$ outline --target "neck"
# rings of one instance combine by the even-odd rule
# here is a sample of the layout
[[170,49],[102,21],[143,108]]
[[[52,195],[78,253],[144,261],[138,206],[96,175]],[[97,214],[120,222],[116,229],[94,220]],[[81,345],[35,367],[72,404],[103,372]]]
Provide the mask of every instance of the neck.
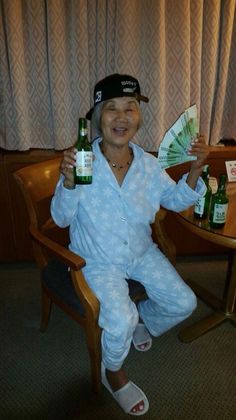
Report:
[[106,141],[102,140],[100,144],[101,149],[107,154],[112,157],[117,158],[125,156],[127,156],[130,152],[129,142],[123,145],[119,145],[107,143]]
[[107,145],[102,142],[101,141],[100,146],[101,151],[112,169],[119,170],[127,169],[130,164],[132,163],[133,157],[133,152],[131,148],[130,148],[128,144],[122,147],[107,147]]

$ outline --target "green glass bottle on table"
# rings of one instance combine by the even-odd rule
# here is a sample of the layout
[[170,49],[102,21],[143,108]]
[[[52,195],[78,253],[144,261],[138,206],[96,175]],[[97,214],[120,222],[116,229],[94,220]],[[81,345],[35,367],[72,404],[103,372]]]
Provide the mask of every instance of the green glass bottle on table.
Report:
[[228,206],[228,199],[226,191],[226,184],[227,176],[223,174],[220,176],[218,188],[216,193],[212,195],[209,218],[209,223],[211,227],[216,229],[218,228],[222,228],[224,225],[226,221]]
[[93,156],[92,147],[88,139],[87,120],[84,118],[79,118],[79,124],[78,139],[75,146],[77,148],[76,163],[76,167],[74,167],[74,180],[75,184],[92,184],[92,170]]
[[206,186],[206,190],[204,196],[200,197],[197,201],[194,208],[194,217],[198,219],[206,219],[208,216],[210,205],[211,198],[212,194],[212,190],[209,184],[209,165],[204,165],[202,173],[202,178]]

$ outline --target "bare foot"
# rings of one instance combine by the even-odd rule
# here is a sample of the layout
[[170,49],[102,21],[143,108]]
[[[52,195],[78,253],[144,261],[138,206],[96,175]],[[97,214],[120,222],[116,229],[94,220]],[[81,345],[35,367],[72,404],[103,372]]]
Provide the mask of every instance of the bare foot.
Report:
[[[113,392],[114,392],[120,389],[129,382],[129,381],[126,374],[123,369],[114,372],[107,369],[106,370],[106,376],[111,388],[112,388]],[[139,403],[134,406],[130,411],[134,413],[141,412],[144,410],[144,401],[140,401]]]
[[147,342],[140,345],[137,345],[137,346],[141,351],[145,351],[146,348],[148,348],[150,344],[148,343],[150,342]]
[[137,325],[133,334],[133,343],[136,349],[140,351],[146,351],[150,349],[152,345],[152,339],[148,331],[143,322],[139,322]]

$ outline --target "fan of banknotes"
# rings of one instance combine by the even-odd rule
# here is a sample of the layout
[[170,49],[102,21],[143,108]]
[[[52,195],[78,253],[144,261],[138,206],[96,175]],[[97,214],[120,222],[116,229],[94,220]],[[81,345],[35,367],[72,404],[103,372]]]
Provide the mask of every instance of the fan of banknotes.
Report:
[[199,133],[199,122],[197,114],[197,108],[195,104],[184,111],[170,129],[166,132],[162,141],[159,148],[158,155],[158,160],[162,168],[166,168],[180,164],[185,162],[197,159],[195,158],[197,157],[188,155],[188,150],[190,146],[191,141],[197,138]]

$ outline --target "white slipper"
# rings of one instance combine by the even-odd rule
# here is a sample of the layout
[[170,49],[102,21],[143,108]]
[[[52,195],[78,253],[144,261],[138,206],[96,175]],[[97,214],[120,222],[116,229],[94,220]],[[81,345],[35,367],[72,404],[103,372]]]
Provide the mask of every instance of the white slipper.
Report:
[[[135,349],[142,352],[147,351],[151,348],[152,344],[152,339],[146,327],[143,323],[138,323],[135,330],[133,334],[133,339],[132,339]],[[143,349],[142,347],[143,345]]]
[[[111,394],[116,401],[124,411],[125,413],[136,416],[140,416],[144,414],[148,411],[149,407],[149,403],[147,398],[142,390],[131,381],[130,381],[120,389],[117,391],[113,392],[106,377],[104,365],[102,363],[101,368],[101,375],[103,384]],[[132,408],[142,400],[144,404],[144,409],[141,411],[131,412]]]

